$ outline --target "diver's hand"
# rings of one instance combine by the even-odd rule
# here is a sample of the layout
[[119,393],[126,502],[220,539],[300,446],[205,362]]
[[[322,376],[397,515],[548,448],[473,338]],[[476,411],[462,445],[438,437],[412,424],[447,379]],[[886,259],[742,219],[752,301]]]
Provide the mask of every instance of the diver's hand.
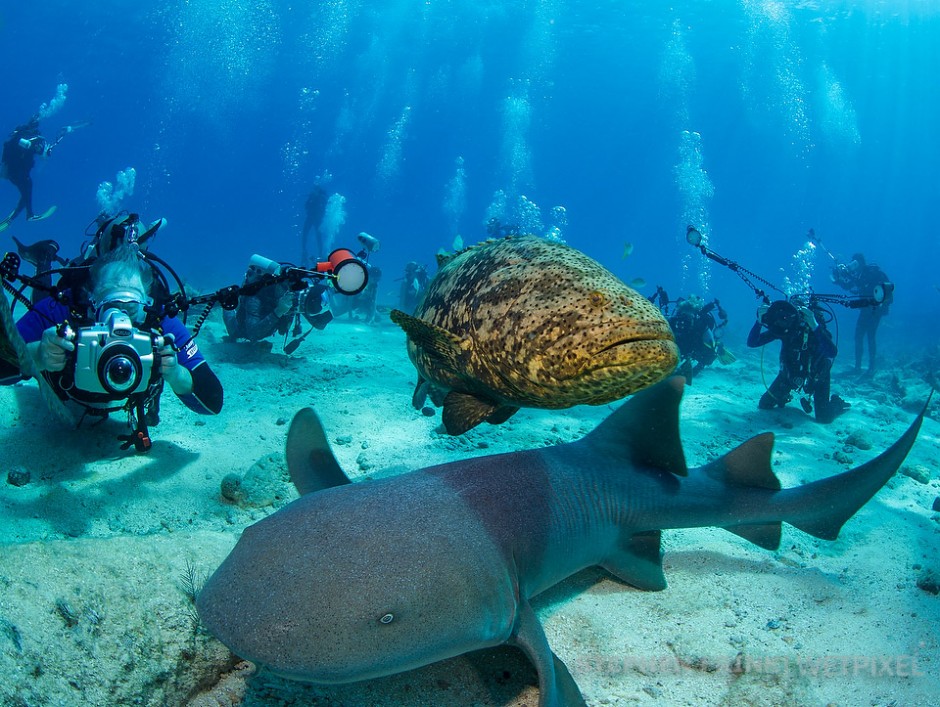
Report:
[[818,324],[814,314],[808,307],[800,307],[800,313],[804,322],[809,328],[812,332],[817,328]]
[[40,371],[56,372],[61,371],[66,367],[68,360],[68,354],[74,350],[75,346],[73,342],[59,335],[54,325],[44,331],[40,340],[29,344],[27,348]]
[[161,375],[170,386],[174,393],[181,396],[191,393],[193,389],[192,375],[188,369],[179,364],[177,353],[173,346],[174,340],[171,335],[166,335],[163,344],[156,352],[159,358]]
[[294,294],[288,290],[279,299],[274,310],[275,315],[279,318],[284,316],[289,313],[293,306]]
[[761,304],[757,309],[757,319],[762,325],[765,316],[770,308],[770,304]]

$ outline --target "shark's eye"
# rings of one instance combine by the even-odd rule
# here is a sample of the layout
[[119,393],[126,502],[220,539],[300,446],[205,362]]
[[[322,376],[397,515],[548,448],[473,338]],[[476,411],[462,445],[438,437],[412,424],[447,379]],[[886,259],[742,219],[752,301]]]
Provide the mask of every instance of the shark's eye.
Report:
[[591,305],[596,308],[603,306],[607,300],[606,296],[600,291],[592,291],[589,296],[589,301]]
[[386,613],[378,619],[381,624],[390,624],[394,619],[394,615],[391,613]]

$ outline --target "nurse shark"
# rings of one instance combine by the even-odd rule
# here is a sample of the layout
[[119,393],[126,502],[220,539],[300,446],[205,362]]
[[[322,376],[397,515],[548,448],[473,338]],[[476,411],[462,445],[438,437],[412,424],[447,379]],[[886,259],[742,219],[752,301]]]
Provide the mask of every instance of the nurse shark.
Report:
[[567,668],[551,649],[529,599],[585,567],[600,566],[625,583],[649,591],[666,587],[661,559],[660,530],[718,525],[770,551],[779,547],[782,521],[818,538],[835,540],[842,526],[890,479],[913,445],[925,413],[918,416],[904,435],[885,452],[851,471],[784,490],[771,469],[772,433],[761,434],[702,467],[688,470],[679,437],[678,412],[684,380],[675,377],[638,393],[581,440],[552,447],[466,459],[421,469],[394,477],[351,484],[330,450],[322,425],[309,407],[296,414],[288,434],[287,459],[291,476],[302,497],[245,530],[235,547],[197,595],[197,609],[205,627],[236,654],[284,677],[322,684],[346,683],[402,672],[474,650],[504,644],[520,647],[538,670],[541,707],[572,707],[586,704]]

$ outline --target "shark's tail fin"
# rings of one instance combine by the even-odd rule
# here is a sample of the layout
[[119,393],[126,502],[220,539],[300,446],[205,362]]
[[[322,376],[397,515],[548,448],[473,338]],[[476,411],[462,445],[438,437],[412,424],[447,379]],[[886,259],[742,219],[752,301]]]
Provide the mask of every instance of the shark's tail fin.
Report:
[[798,503],[802,511],[784,520],[805,532],[821,539],[832,540],[836,539],[843,525],[894,475],[909,452],[917,436],[930,401],[931,394],[922,411],[901,438],[879,456],[847,472],[805,485],[791,490],[806,502]]

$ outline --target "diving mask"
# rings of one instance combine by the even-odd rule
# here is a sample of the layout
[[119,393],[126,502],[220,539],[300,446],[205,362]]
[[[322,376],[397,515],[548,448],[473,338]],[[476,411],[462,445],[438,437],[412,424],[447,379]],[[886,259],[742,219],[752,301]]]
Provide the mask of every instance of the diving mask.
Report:
[[124,312],[135,324],[142,324],[147,314],[147,308],[153,306],[153,299],[143,296],[139,291],[131,290],[115,290],[107,293],[102,297],[94,302],[96,320],[100,321],[103,314],[110,309],[117,309]]

